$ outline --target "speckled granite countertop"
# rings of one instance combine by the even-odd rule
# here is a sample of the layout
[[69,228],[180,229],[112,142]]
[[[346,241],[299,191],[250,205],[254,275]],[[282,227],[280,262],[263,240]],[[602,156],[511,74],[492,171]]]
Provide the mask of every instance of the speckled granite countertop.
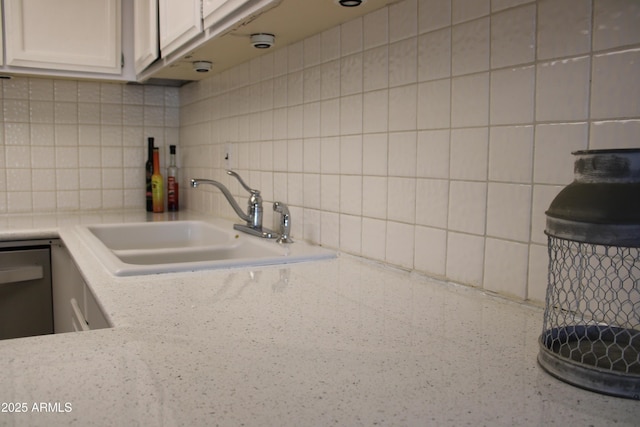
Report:
[[[498,426],[639,425],[640,403],[581,390],[550,377],[536,365],[537,338],[541,330],[542,310],[491,296],[476,290],[439,282],[349,256],[303,264],[121,278],[110,276],[74,231],[73,224],[146,220],[147,213],[115,213],[0,217],[0,240],[61,237],[114,325],[112,329],[0,341],[0,402],[8,410],[11,403],[27,403],[27,413],[0,412],[0,425],[32,426],[73,425],[188,425],[324,426],[383,425],[459,426],[464,424]],[[33,404],[47,403],[50,412],[34,411]],[[193,218],[182,212],[178,219]]]

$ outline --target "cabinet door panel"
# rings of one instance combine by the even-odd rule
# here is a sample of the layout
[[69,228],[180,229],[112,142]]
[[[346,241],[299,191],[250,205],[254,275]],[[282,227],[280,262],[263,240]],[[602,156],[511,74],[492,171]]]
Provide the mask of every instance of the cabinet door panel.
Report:
[[159,4],[160,22],[160,49],[163,57],[171,53],[197,35],[202,32],[202,24],[200,0],[160,0]]
[[142,71],[159,57],[158,32],[158,7],[157,0],[136,0],[134,4],[134,34],[135,32],[134,41],[135,68],[136,74]]
[[120,0],[5,0],[6,54],[7,65],[39,68],[119,74],[121,70],[121,13]]

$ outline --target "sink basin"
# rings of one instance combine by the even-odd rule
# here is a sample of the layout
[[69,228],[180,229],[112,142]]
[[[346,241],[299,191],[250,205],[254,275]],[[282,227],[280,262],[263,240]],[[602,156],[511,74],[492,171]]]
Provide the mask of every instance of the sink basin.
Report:
[[155,222],[97,225],[87,227],[90,232],[101,241],[104,246],[111,250],[137,250],[167,248],[182,248],[208,246],[228,243],[232,239],[231,235],[223,230],[201,221],[170,221],[168,222]]
[[301,241],[290,244],[279,244],[274,240],[268,240],[235,231],[231,222],[218,220],[213,222],[203,221],[171,221],[77,226],[78,233],[102,262],[108,271],[117,276],[126,276],[197,270],[255,266],[292,263],[336,257],[334,252]]

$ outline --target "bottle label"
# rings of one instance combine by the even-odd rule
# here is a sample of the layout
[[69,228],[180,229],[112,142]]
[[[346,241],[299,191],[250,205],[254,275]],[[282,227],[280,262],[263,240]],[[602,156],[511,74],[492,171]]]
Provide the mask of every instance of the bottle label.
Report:
[[154,175],[152,181],[152,191],[153,213],[159,213],[164,212],[163,186],[162,178],[158,175]]
[[168,198],[167,209],[170,211],[178,211],[178,203],[179,198],[178,197],[179,191],[177,182],[173,176],[169,176],[167,179],[167,200]]

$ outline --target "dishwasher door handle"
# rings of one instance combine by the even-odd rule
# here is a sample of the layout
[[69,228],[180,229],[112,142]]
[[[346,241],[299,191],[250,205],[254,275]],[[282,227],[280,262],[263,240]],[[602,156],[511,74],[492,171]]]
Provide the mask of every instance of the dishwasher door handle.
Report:
[[9,267],[0,267],[0,285],[12,284],[13,283],[42,279],[44,275],[43,265],[24,265],[23,266]]

